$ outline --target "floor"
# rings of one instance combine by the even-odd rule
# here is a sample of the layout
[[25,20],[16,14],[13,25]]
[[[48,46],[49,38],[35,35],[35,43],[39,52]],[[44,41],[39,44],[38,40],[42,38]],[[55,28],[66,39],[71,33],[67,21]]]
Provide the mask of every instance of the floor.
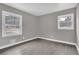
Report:
[[75,46],[68,45],[64,44],[58,43],[53,42],[41,39],[37,39],[35,40],[29,41],[29,42],[18,45],[7,49],[4,49],[4,50],[0,52],[0,55],[77,55],[78,54]]

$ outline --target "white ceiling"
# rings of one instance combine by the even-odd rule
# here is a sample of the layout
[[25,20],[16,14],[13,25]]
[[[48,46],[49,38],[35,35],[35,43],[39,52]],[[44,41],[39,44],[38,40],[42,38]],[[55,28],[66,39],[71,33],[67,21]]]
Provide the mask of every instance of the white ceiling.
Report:
[[39,16],[51,13],[63,10],[71,8],[76,7],[77,3],[3,3],[5,4],[12,7],[16,8],[29,13],[36,16]]

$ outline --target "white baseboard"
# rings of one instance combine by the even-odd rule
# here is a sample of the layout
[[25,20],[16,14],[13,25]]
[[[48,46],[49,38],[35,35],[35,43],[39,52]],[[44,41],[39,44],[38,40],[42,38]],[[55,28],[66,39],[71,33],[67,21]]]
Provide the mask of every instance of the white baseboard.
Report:
[[72,45],[76,47],[78,53],[79,55],[79,48],[77,44],[75,43],[68,42],[64,41],[60,41],[60,40],[53,39],[42,37],[37,37],[39,38],[51,41],[60,43],[70,45]]
[[51,41],[61,43],[71,45],[75,45],[75,43],[68,42],[59,40],[49,38],[41,37],[37,37],[39,38]]
[[63,41],[58,40],[49,38],[41,37],[32,37],[34,38],[30,38],[26,40],[15,43],[6,45],[5,46],[1,46],[0,49],[8,48],[9,47],[19,44],[33,40],[37,39],[38,38],[51,41],[60,43],[64,44],[71,45],[75,46],[78,52],[79,55],[79,48],[77,44],[75,43],[74,43]]
[[33,37],[35,38],[29,38],[29,39],[18,42],[12,44],[4,45],[6,46],[1,46],[0,49],[8,48],[9,47],[19,44],[30,41],[36,39],[38,37]]
[[75,46],[77,50],[77,51],[79,55],[79,48],[77,44]]

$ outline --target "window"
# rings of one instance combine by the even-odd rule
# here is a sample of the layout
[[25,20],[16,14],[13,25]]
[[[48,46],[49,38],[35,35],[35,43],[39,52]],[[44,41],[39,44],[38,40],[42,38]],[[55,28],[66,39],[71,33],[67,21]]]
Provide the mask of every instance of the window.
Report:
[[20,15],[9,12],[5,11],[2,11],[2,37],[10,36],[17,35],[22,35],[22,16]]
[[58,29],[74,29],[74,14],[72,13],[70,14],[62,15],[58,16]]

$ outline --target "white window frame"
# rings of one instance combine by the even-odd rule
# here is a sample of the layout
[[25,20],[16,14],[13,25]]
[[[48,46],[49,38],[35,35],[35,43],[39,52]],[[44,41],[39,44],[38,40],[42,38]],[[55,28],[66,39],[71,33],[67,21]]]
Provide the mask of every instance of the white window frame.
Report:
[[[2,37],[12,36],[17,35],[22,35],[22,15],[17,14],[10,12],[4,11],[3,9],[2,14]],[[6,34],[5,27],[5,17],[9,15],[16,16],[20,17],[20,21],[19,19],[20,25],[20,30],[19,28],[18,33],[14,34]]]
[[[61,29],[72,30],[74,29],[74,14],[72,13],[68,14],[58,16],[58,29]],[[66,16],[71,16],[71,18],[72,26],[70,27],[60,27],[60,18],[65,17]]]

